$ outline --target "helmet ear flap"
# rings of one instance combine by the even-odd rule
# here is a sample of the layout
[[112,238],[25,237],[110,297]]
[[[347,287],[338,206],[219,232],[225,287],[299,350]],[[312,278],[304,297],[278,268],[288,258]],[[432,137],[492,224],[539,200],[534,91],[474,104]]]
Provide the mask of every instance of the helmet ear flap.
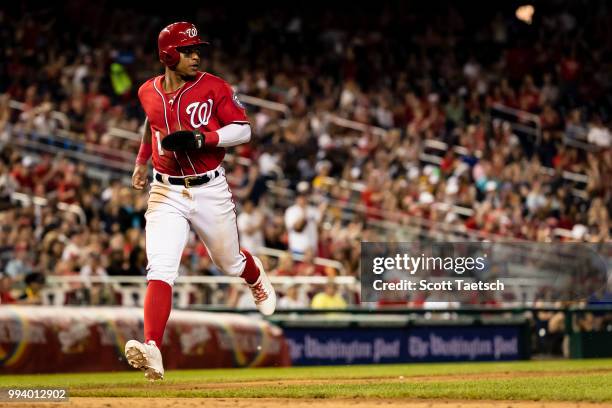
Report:
[[175,49],[169,49],[171,50],[161,51],[159,52],[160,60],[163,64],[169,67],[173,67],[178,64],[180,57],[178,53]]

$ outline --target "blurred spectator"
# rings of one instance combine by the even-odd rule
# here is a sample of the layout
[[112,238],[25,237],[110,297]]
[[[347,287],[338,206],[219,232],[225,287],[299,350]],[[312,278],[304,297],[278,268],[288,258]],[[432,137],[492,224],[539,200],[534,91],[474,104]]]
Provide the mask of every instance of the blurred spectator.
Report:
[[84,282],[86,282],[87,286],[90,286],[89,279],[90,277],[101,278],[107,277],[107,273],[102,261],[100,254],[94,253],[89,255],[87,260],[80,270],[80,275],[83,279]]
[[304,254],[307,249],[315,250],[318,246],[318,225],[322,218],[322,210],[308,204],[308,189],[307,185],[300,184],[298,194],[294,205],[288,207],[285,213],[285,223],[288,235],[289,250],[295,254]]
[[343,297],[338,293],[338,288],[336,284],[331,279],[325,286],[324,291],[316,294],[313,298],[310,306],[314,309],[343,309],[347,307],[347,304]]
[[7,264],[5,268],[6,274],[16,281],[23,281],[25,276],[32,272],[32,266],[28,259],[28,252],[24,245],[15,248],[14,257]]
[[297,263],[294,268],[295,270],[295,275],[302,276],[325,276],[325,269],[322,265],[317,265],[315,262],[314,250],[310,247],[306,249],[306,250],[301,261]]
[[285,228],[283,216],[275,213],[269,216],[267,221],[264,225],[264,238],[265,246],[271,248],[276,249],[283,250],[287,249],[287,241]]
[[64,248],[62,255],[62,260],[66,261],[70,260],[74,261],[82,258],[84,250],[84,245],[87,239],[84,232],[80,230],[76,230],[71,233],[68,243]]
[[237,223],[239,231],[240,245],[252,253],[257,254],[259,248],[264,247],[264,239],[263,228],[264,218],[261,212],[254,204],[251,200],[246,200],[243,204],[241,211],[237,218]]
[[34,272],[27,275],[24,280],[25,286],[24,292],[18,299],[18,303],[33,305],[41,305],[42,301],[41,292],[44,287],[46,280],[44,275],[38,272]]
[[590,124],[587,136],[587,141],[601,147],[612,147],[612,135],[607,127],[604,126],[598,114],[594,118]]
[[308,307],[308,301],[301,295],[299,290],[300,286],[297,284],[287,284],[284,289],[284,296],[281,297],[278,302],[277,307],[279,310],[300,309],[304,309]]
[[278,265],[274,271],[274,275],[283,276],[295,276],[297,273],[293,260],[291,253],[284,253],[279,259]]
[[8,304],[15,303],[16,301],[12,294],[12,288],[13,282],[12,278],[8,275],[4,273],[0,273],[0,304]]

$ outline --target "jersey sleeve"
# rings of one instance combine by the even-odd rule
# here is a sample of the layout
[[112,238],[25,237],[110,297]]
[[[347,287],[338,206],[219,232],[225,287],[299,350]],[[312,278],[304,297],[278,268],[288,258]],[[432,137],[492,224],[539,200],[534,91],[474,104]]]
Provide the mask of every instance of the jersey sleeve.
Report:
[[142,109],[145,113],[145,116],[148,116],[147,107],[147,103],[146,105],[147,99],[148,89],[150,86],[151,80],[148,80],[139,87],[138,92],[138,96],[140,104]]
[[141,104],[142,106],[143,102],[143,96],[146,90],[146,86],[147,86],[149,81],[147,81],[140,86],[138,90],[138,97]]
[[216,108],[216,114],[221,123],[222,127],[232,123],[249,123],[249,121],[244,107],[238,99],[237,95],[227,83],[224,82],[219,86],[217,100],[219,101]]

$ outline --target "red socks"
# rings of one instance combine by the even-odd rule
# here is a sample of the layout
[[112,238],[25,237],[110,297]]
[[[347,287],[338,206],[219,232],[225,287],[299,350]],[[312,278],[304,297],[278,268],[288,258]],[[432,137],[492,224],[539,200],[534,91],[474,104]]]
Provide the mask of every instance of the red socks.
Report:
[[165,327],[169,317],[172,305],[172,288],[168,283],[157,280],[150,280],[148,284],[145,297],[144,306],[144,326],[145,344],[151,340],[155,341],[158,348],[161,348]]
[[247,283],[252,285],[256,282],[259,277],[260,273],[255,263],[251,254],[245,249],[241,249],[241,252],[245,255],[246,259],[246,264],[243,272],[241,276]]

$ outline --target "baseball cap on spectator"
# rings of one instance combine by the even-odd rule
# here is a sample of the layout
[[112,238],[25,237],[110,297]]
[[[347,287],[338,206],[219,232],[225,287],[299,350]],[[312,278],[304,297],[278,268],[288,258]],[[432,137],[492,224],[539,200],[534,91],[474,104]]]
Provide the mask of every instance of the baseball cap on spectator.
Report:
[[309,192],[310,188],[309,183],[305,181],[302,181],[297,184],[297,194],[300,195],[307,195]]

